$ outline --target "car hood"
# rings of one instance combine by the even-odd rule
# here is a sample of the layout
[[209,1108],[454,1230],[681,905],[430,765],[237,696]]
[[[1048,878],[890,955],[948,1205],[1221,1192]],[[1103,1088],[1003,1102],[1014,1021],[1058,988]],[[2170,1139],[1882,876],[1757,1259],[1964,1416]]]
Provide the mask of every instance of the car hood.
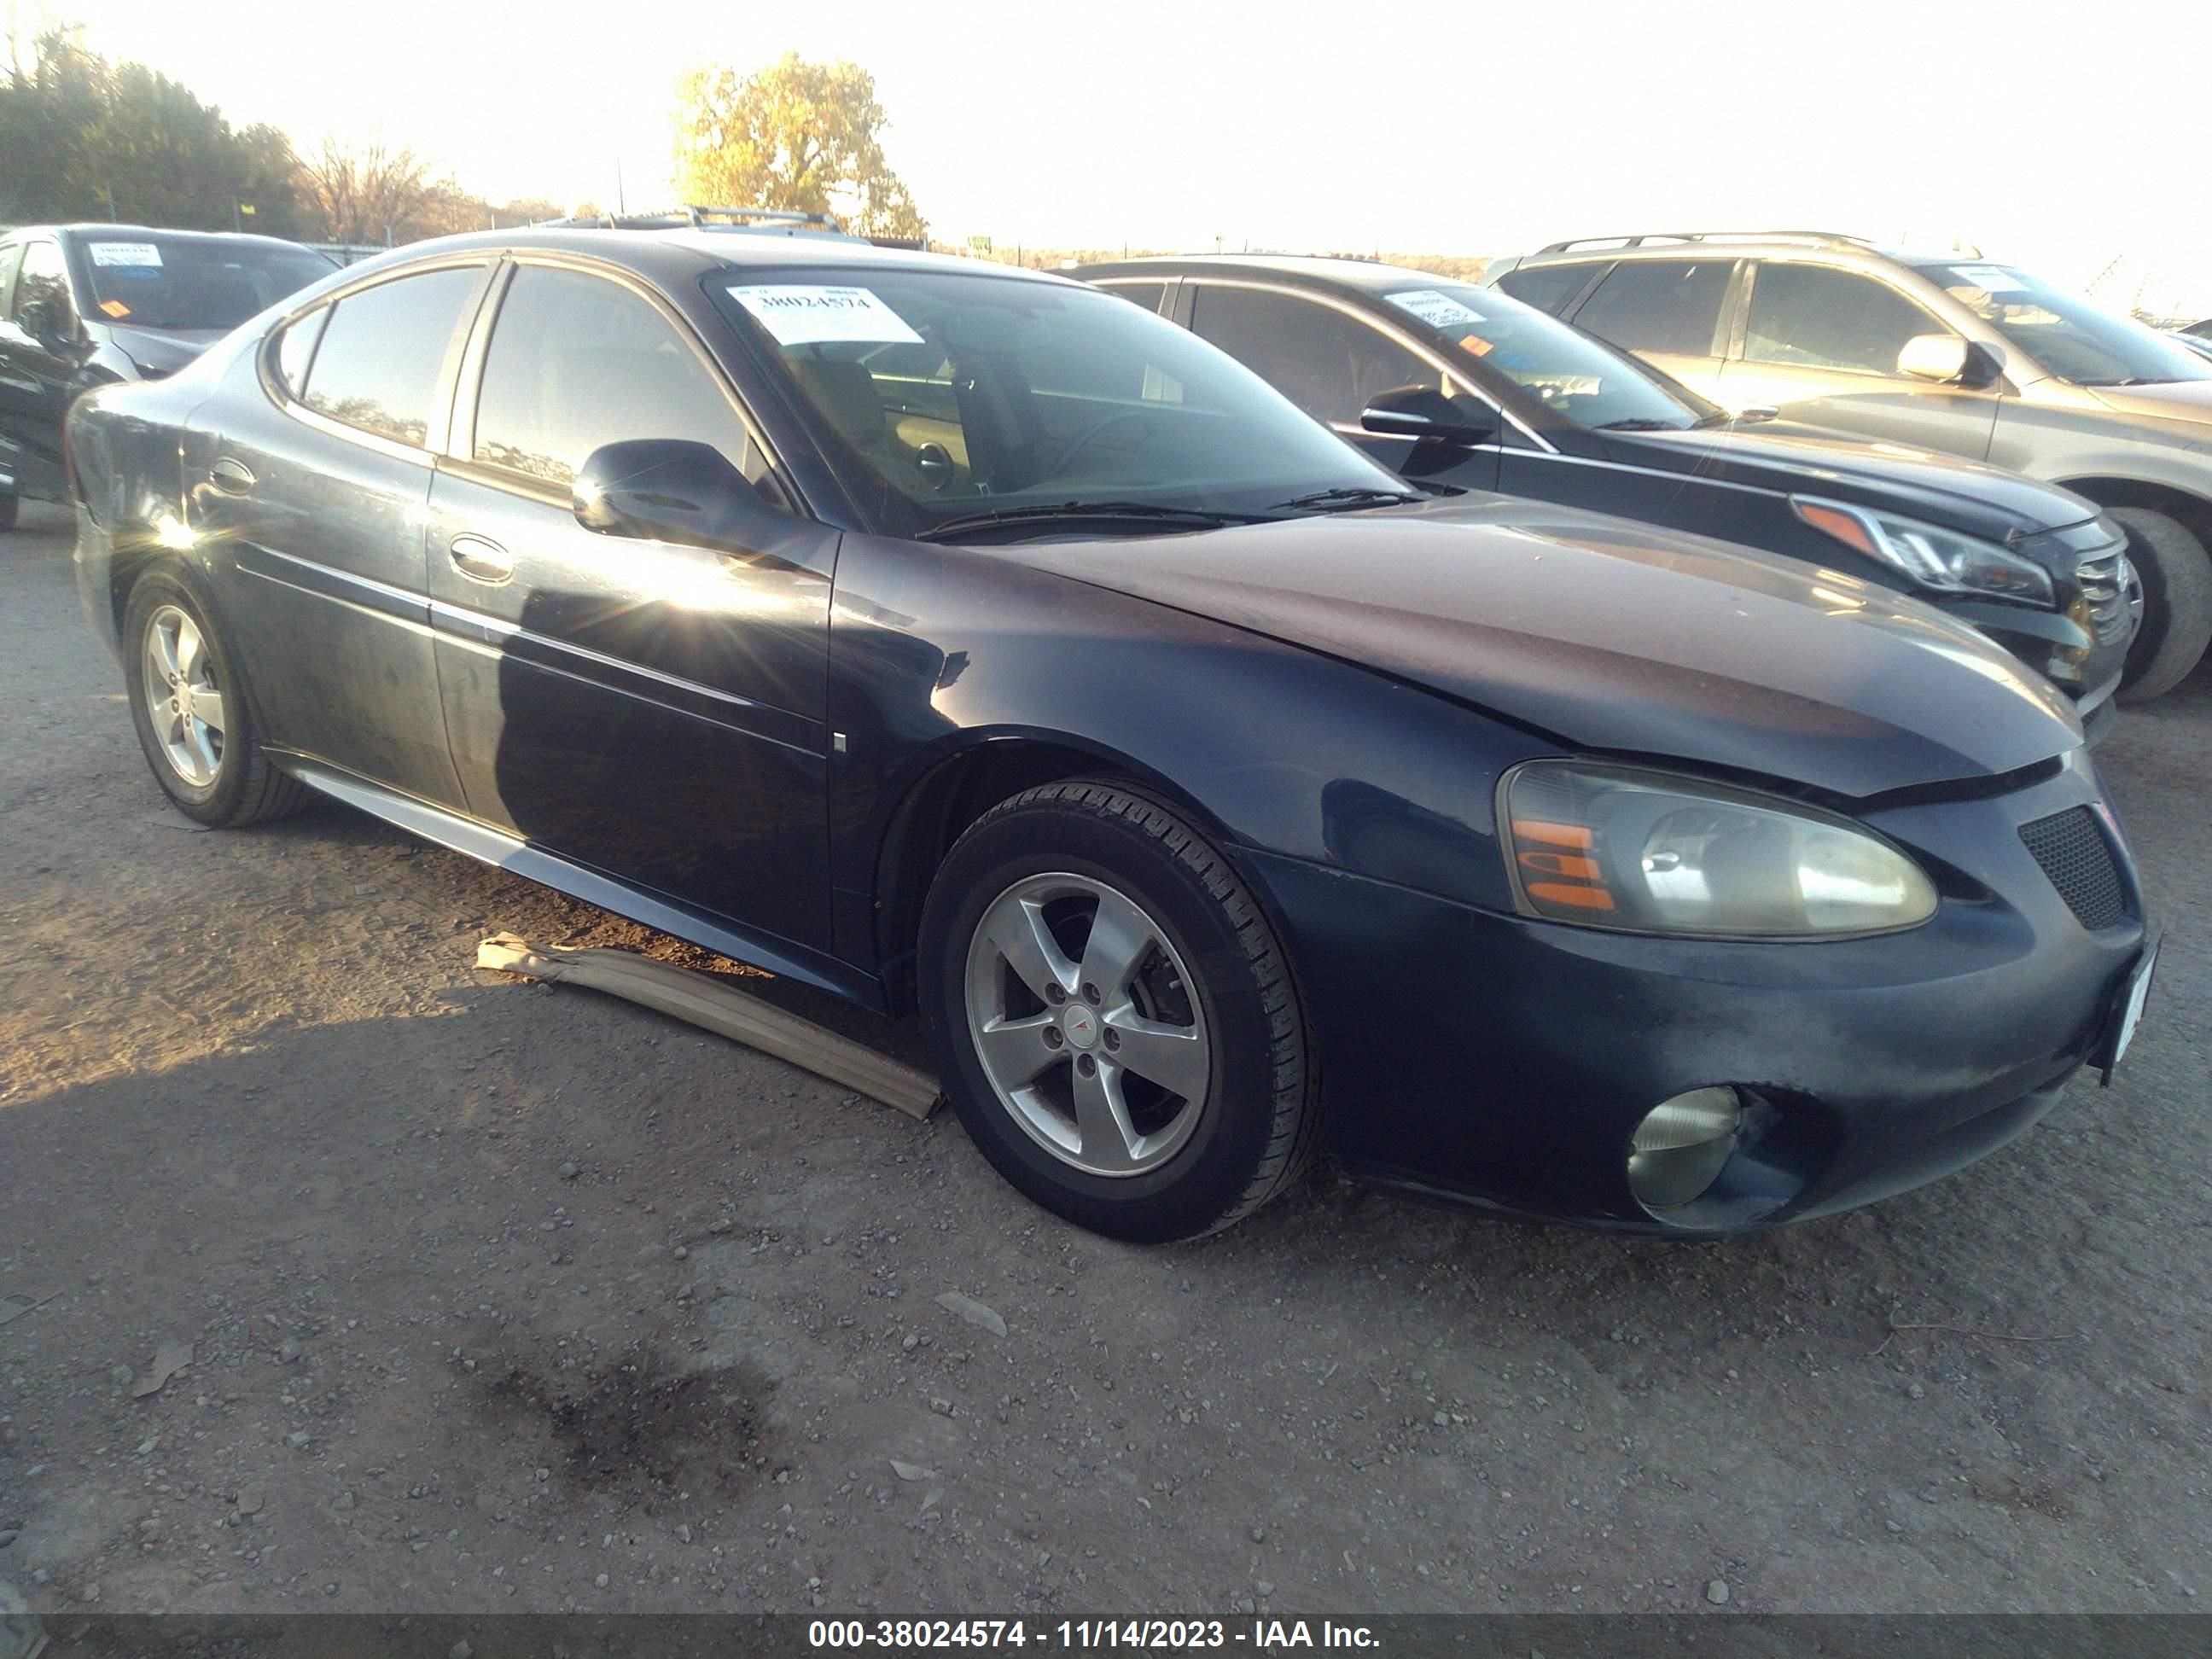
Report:
[[2212,423],[2212,380],[2157,383],[2129,386],[2094,386],[2086,388],[2100,401],[2118,411],[2177,421]]
[[1769,777],[1850,799],[1939,782],[1986,779],[2060,755],[2081,742],[2081,726],[2063,696],[1981,636],[1933,609],[1875,585],[1723,544],[1539,502],[1480,497],[1419,507],[1316,517],[1188,535],[1026,544],[996,550],[1023,562],[1310,648],[1431,690],[1547,735],[1569,748],[1659,758]]
[[1761,422],[1692,430],[1601,433],[1609,453],[1617,461],[1786,493],[1820,495],[1906,514],[1990,539],[2002,540],[2013,529],[2031,535],[2094,517],[2096,506],[2063,489],[2002,470],[1896,443],[1871,441],[1798,423]]
[[185,366],[230,331],[220,329],[171,330],[120,324],[109,325],[112,341],[143,371],[156,374],[168,374]]

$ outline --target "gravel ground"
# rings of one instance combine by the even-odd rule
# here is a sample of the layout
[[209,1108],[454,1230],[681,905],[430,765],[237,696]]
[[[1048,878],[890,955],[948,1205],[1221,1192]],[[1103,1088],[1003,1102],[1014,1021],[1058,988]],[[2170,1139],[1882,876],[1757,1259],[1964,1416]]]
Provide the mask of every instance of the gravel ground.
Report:
[[[2194,1610],[2212,1590],[2205,1358],[2212,1250],[2206,1198],[2212,673],[2124,723],[2102,755],[2169,934],[2150,1017],[2115,1088],[2083,1084],[2024,1141],[1962,1175],[1868,1211],[1727,1247],[1674,1247],[1515,1224],[1376,1194],[1326,1175],[1237,1231],[1191,1248],[1129,1249],[1063,1227],[1006,1190],[945,1115],[923,1126],[768,1059],[605,999],[480,975],[471,966],[479,931],[505,927],[537,940],[681,947],[331,805],[259,832],[202,834],[167,811],[136,747],[118,679],[78,616],[62,515],[31,508],[0,557],[0,1296],[52,1298],[0,1326],[0,1577],[43,1610],[1133,1612]],[[909,1055],[915,1034],[775,986],[786,1003]]]

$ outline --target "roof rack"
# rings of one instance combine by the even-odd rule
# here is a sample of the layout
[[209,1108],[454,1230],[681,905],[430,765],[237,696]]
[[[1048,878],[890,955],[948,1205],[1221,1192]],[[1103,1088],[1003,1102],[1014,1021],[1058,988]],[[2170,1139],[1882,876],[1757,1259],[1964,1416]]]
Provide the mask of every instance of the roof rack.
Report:
[[533,228],[672,229],[684,228],[771,234],[823,234],[849,240],[865,240],[847,232],[832,213],[685,204],[678,207],[637,214],[607,213],[567,216],[535,222]]
[[1550,244],[1538,251],[1548,254],[1599,245],[1631,248],[1654,243],[1691,243],[1739,240],[1784,241],[1839,249],[1875,246],[1869,240],[1842,234],[1806,230],[1656,233],[1573,239]]

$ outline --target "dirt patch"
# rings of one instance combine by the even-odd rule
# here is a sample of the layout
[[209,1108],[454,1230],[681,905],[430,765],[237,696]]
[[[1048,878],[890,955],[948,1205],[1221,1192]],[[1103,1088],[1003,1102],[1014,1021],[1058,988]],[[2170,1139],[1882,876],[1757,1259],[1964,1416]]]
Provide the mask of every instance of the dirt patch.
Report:
[[769,1385],[757,1373],[740,1365],[690,1370],[635,1344],[602,1365],[541,1368],[529,1364],[477,1362],[472,1375],[483,1396],[495,1409],[542,1421],[560,1449],[565,1471],[571,1478],[594,1484],[643,1482],[659,1488],[687,1487],[733,1497],[765,1470],[769,1458],[761,1437],[762,1401]]

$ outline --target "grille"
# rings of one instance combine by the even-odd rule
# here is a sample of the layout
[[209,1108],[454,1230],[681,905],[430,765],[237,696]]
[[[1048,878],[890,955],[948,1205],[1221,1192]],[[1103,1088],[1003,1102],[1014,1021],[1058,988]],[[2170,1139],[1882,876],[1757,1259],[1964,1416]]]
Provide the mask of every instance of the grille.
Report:
[[2027,847],[2083,927],[2094,929],[2112,926],[2126,915],[2125,896],[2117,861],[2091,808],[2079,805],[2021,826],[2019,833]]
[[2133,574],[2121,547],[2117,545],[2102,554],[2079,562],[2076,576],[2083,595],[2089,604],[2100,644],[2111,644],[2125,632],[2128,617],[2127,589]]

